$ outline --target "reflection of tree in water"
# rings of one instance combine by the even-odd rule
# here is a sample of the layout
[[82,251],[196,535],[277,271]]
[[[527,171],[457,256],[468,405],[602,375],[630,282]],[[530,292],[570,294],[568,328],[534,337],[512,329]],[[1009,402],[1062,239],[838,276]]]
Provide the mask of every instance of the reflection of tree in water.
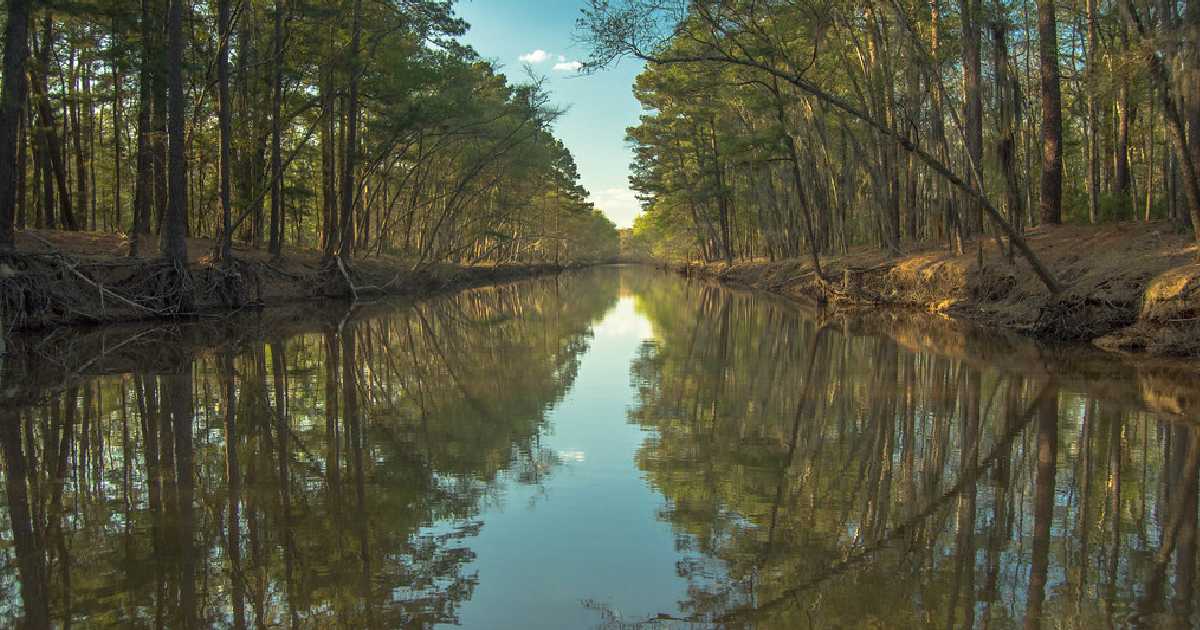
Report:
[[857,625],[872,620],[894,626],[1037,625],[1051,618],[1086,627],[1110,623],[1195,624],[1196,505],[1200,434],[1193,426],[1142,412],[1129,403],[1062,388],[1042,372],[997,371],[954,355],[910,352],[885,336],[850,335],[838,326],[814,321],[784,303],[696,283],[649,282],[635,289],[639,308],[653,323],[659,339],[643,347],[631,370],[641,398],[630,419],[655,432],[638,453],[638,463],[669,502],[662,516],[680,533],[686,558],[677,569],[689,582],[688,597],[680,604],[685,620],[787,627]]
[[556,463],[538,444],[546,410],[572,386],[590,326],[615,301],[616,276],[582,274],[465,293],[399,310],[390,317],[344,324],[340,329],[205,354],[176,372],[102,377],[49,399],[37,408],[0,411],[6,493],[4,569],[0,570],[0,624],[37,627],[86,620],[90,625],[219,626],[321,626],[420,627],[455,621],[459,604],[471,596],[476,578],[462,570],[473,557],[468,541],[479,531],[481,502],[495,496],[501,476],[536,484]]

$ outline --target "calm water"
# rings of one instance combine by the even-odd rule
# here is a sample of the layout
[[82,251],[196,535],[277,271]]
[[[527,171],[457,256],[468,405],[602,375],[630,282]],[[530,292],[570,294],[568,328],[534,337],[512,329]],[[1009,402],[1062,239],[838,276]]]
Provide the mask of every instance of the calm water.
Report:
[[824,318],[768,295],[734,291],[636,268],[605,268],[405,305],[261,323],[265,338],[216,324],[180,329],[138,329],[25,342],[1,384],[0,434],[6,502],[0,517],[0,626],[420,627],[457,624],[473,628],[659,627],[1022,626],[1195,625],[1199,435],[1190,367],[1132,368],[1111,359],[982,335],[933,318],[880,314],[858,320]]

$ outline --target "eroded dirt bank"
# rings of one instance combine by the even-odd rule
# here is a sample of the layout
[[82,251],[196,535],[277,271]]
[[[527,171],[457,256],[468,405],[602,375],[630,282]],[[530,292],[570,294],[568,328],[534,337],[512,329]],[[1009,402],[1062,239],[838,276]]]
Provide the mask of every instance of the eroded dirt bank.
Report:
[[219,265],[211,261],[212,242],[206,239],[189,239],[188,280],[182,289],[172,282],[174,269],[156,257],[130,258],[126,241],[119,236],[84,232],[26,231],[19,234],[17,252],[0,256],[0,321],[4,331],[41,330],[67,325],[141,321],[187,317],[271,306],[350,298],[369,299],[386,295],[420,296],[560,272],[563,266],[550,264],[521,264],[492,266],[422,265],[416,269],[411,263],[384,256],[365,257],[348,267],[323,264],[319,253],[311,250],[288,250],[277,260],[256,249],[235,248],[233,264]]
[[716,278],[809,301],[829,300],[835,307],[850,309],[886,305],[921,309],[977,322],[986,326],[1020,332],[1042,340],[1090,342],[1106,350],[1200,359],[1200,246],[1160,224],[1137,224],[1043,227],[1030,231],[1027,239],[1036,253],[1066,286],[1061,295],[1052,297],[1023,260],[1010,261],[994,240],[984,243],[982,261],[974,243],[963,256],[935,249],[906,252],[899,257],[887,258],[880,251],[865,248],[823,259],[823,269],[835,292],[821,285],[807,260],[678,265],[681,273]]

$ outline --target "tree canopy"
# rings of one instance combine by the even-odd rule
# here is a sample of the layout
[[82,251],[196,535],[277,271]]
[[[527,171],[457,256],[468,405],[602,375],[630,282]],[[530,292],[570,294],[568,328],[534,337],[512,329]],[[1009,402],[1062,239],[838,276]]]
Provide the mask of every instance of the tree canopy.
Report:
[[216,258],[230,257],[235,240],[282,256],[287,248],[320,248],[328,258],[390,254],[420,265],[443,261],[462,263],[599,259],[616,255],[616,228],[588,200],[570,151],[552,134],[559,114],[539,78],[511,79],[460,39],[468,27],[448,0],[226,0],[133,3],[95,0],[65,3],[29,0],[8,3],[0,168],[0,230],[0,247],[12,247],[15,230],[30,228],[102,231],[129,234],[133,255],[154,254],[153,234],[165,235],[161,251],[176,259],[187,256],[185,236],[213,238]]
[[745,0],[591,0],[579,27],[593,48],[589,68],[598,69],[625,55],[648,61],[635,89],[646,113],[628,133],[637,154],[632,182],[645,207],[631,239],[637,249],[666,257],[717,260],[811,256],[819,274],[821,257],[867,243],[896,254],[904,243],[943,243],[961,252],[966,241],[996,238],[1027,259],[1052,292],[1059,283],[1024,244],[1022,230],[1040,223],[1160,220],[1184,230],[1200,230],[1197,166],[1200,157],[1200,93],[1196,89],[1200,2],[1127,0],[1077,2],[981,0],[910,2],[891,0],[814,2]]

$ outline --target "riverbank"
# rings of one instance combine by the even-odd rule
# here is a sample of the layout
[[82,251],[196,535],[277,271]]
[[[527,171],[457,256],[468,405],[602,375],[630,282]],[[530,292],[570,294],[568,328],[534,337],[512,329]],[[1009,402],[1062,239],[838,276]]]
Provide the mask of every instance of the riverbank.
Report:
[[1130,224],[1040,227],[1026,235],[1032,249],[1066,286],[1062,294],[1052,297],[1023,260],[1011,262],[992,239],[983,245],[982,260],[974,243],[963,256],[938,249],[911,250],[890,259],[875,248],[861,248],[822,259],[823,270],[835,291],[819,282],[808,260],[764,261],[678,265],[676,271],[756,288],[808,301],[828,300],[838,308],[848,309],[892,306],[921,309],[975,322],[985,326],[1015,331],[1047,342],[1088,342],[1109,351],[1200,359],[1200,247],[1185,236],[1172,233],[1165,224]]
[[[127,239],[113,234],[28,230],[18,233],[16,253],[0,256],[0,314],[5,331],[39,330],[69,325],[126,322],[188,317],[320,300],[361,300],[388,295],[422,297],[444,292],[561,272],[563,266],[551,264],[476,265],[429,264],[416,268],[409,262],[386,256],[373,256],[354,261],[350,267],[323,264],[320,251],[287,248],[277,260],[260,250],[236,245],[232,265],[219,265],[211,257],[215,244],[209,239],[189,239],[188,279],[182,296],[167,291],[174,269],[157,257],[157,245],[151,245],[154,257],[129,257]],[[183,312],[178,305],[189,305]]]

